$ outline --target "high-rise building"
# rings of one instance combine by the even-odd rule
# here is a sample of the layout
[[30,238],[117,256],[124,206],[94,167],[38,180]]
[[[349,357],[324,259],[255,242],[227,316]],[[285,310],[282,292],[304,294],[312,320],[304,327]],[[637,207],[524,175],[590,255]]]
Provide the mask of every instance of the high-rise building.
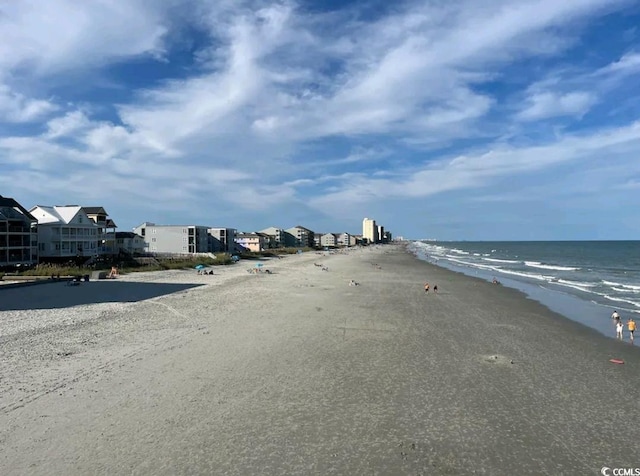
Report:
[[376,243],[379,241],[378,234],[378,228],[374,219],[364,218],[363,221],[363,231],[362,236],[370,243]]

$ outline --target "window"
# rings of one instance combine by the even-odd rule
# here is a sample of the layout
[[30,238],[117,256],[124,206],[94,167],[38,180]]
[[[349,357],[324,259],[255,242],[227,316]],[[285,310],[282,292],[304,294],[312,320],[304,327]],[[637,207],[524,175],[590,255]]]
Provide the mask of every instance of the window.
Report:
[[156,238],[154,236],[151,240],[152,242],[156,242]]
[[144,238],[145,234],[146,230],[147,229],[143,228],[141,230],[141,236],[143,236]]

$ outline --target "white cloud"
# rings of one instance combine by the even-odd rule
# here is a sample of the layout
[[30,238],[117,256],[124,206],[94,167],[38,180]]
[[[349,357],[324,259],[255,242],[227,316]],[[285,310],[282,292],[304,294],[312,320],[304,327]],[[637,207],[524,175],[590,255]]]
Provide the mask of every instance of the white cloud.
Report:
[[52,0],[44,2],[33,0],[3,2],[0,6],[0,37],[4,39],[0,44],[0,70],[8,71],[14,68],[28,68],[30,74],[44,74],[76,68],[86,68],[106,63],[110,60],[143,54],[160,54],[163,48],[162,38],[166,31],[162,18],[165,9],[160,2],[146,2],[142,0],[132,0],[125,2],[112,0],[76,2],[72,0]]
[[584,168],[593,162],[606,162],[607,157],[615,156],[623,163],[611,164],[628,174],[635,170],[640,173],[640,166],[635,158],[640,151],[640,121],[621,128],[600,131],[584,136],[567,136],[549,144],[527,147],[518,147],[498,145],[488,151],[458,156],[452,159],[443,159],[432,161],[421,167],[397,171],[394,177],[381,179],[371,178],[364,175],[349,177],[341,183],[338,190],[312,200],[312,205],[323,210],[329,209],[337,213],[344,208],[344,203],[362,203],[374,199],[413,199],[433,196],[448,191],[488,187],[498,178],[508,176],[515,177],[530,173],[536,173],[574,162]]
[[579,118],[583,116],[596,102],[596,98],[594,94],[582,91],[577,91],[564,94],[553,92],[541,92],[535,93],[528,97],[526,108],[517,115],[518,119],[525,121],[534,121],[561,116],[573,116]]
[[58,106],[51,102],[46,100],[34,99],[28,98],[21,94],[11,91],[8,86],[0,84],[0,122],[13,122],[18,123],[31,122],[39,119],[57,110]]

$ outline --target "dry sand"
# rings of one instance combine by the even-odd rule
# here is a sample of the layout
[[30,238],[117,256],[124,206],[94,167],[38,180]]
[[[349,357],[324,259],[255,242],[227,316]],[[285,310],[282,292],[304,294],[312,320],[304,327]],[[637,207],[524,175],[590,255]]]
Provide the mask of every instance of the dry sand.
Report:
[[[428,474],[599,474],[601,466],[640,467],[635,447],[640,435],[637,399],[639,350],[554,314],[515,291],[420,262],[394,245],[326,257],[311,253],[264,262],[275,274],[248,275],[249,262],[215,269],[216,276],[199,276],[193,270],[136,274],[69,287],[59,283],[0,290],[0,475],[167,474],[293,475]],[[425,280],[438,285],[440,293],[425,295],[422,286]],[[609,363],[611,357],[624,358],[624,366]],[[330,267],[324,272],[314,262]],[[347,285],[352,278],[361,285]]]

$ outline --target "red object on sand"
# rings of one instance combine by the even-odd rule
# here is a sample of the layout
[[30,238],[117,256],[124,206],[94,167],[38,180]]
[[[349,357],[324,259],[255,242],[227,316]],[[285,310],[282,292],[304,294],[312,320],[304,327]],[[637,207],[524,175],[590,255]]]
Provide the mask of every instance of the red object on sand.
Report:
[[609,361],[616,364],[624,364],[624,361],[620,359],[610,359]]

